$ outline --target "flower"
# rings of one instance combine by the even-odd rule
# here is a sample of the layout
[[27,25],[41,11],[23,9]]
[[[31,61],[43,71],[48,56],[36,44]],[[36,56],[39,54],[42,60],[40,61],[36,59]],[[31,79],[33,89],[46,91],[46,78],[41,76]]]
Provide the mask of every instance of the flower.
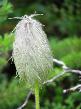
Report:
[[20,19],[21,19],[16,26],[15,31],[15,40],[13,44],[13,55],[14,61],[16,68],[17,71],[20,78],[20,79],[24,80],[29,84],[32,86],[34,85],[37,80],[40,84],[41,84],[45,82],[45,81],[49,79],[48,78],[49,74],[53,67],[53,59],[48,42],[47,37],[45,33],[42,28],[42,24],[33,18],[33,17],[37,15],[35,14],[29,16],[25,15],[24,16],[19,18]]

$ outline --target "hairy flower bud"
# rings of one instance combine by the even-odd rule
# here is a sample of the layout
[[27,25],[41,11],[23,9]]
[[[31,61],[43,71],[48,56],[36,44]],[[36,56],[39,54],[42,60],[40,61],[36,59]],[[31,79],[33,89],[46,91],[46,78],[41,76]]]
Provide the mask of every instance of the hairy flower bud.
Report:
[[44,82],[47,80],[48,80],[48,76],[53,67],[53,59],[49,46],[46,34],[45,33],[42,29],[42,24],[36,20],[32,18],[32,17],[36,15],[35,14],[28,16],[26,15],[18,19],[21,19],[17,25],[15,29],[15,40],[13,46],[13,55],[14,61],[16,68],[17,71],[20,78],[21,79],[27,81],[27,83],[28,83],[32,86],[37,81],[42,84]]

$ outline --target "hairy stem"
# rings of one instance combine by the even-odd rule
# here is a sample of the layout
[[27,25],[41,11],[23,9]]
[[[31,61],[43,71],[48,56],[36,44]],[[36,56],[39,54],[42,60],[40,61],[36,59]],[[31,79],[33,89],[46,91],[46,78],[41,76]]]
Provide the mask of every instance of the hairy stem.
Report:
[[36,81],[35,86],[35,97],[36,109],[40,109],[39,96],[39,86],[38,81]]

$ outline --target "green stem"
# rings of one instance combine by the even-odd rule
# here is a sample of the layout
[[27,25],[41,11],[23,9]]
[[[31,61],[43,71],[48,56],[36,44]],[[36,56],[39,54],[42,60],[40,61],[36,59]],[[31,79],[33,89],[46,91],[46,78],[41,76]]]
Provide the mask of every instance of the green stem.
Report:
[[40,109],[39,96],[39,86],[38,81],[36,81],[35,86],[35,97],[36,109]]

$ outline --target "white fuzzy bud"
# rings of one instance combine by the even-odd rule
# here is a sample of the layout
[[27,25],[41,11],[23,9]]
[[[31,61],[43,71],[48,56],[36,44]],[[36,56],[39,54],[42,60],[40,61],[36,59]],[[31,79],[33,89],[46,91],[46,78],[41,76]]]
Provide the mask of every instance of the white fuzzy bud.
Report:
[[27,81],[27,83],[29,83],[32,87],[37,80],[40,83],[42,83],[46,81],[47,79],[48,81],[48,76],[53,67],[53,57],[52,57],[48,42],[47,37],[45,33],[42,29],[42,24],[36,20],[31,17],[35,16],[36,15],[32,15],[28,16],[26,15],[20,18],[21,19],[17,25],[15,29],[15,40],[13,46],[13,55],[14,61],[16,68],[17,71],[20,78],[21,79]]

